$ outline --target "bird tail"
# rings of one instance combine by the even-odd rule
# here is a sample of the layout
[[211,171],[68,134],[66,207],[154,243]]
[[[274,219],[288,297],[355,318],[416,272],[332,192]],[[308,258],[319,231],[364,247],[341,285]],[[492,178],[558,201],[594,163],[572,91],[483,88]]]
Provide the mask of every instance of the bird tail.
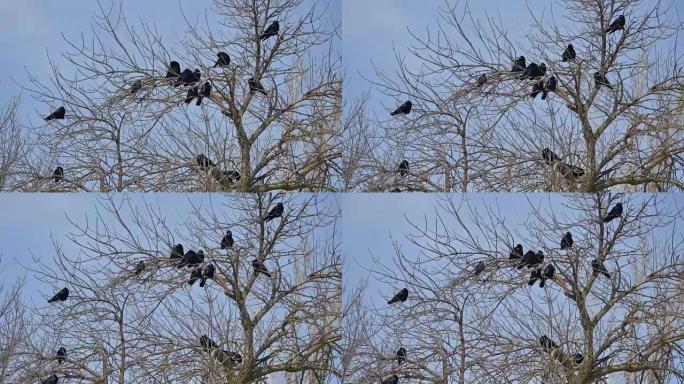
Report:
[[206,280],[206,278],[202,278],[200,281],[200,282],[199,286],[203,288],[205,286],[207,278]]
[[198,97],[196,104],[196,106],[200,106],[202,102],[203,98],[204,97]]
[[542,94],[541,99],[544,100],[547,98],[548,93],[549,92],[545,90],[541,92],[543,93]]
[[612,85],[606,83],[605,85],[604,83],[605,86],[612,90],[613,89]]
[[389,115],[393,116],[397,115],[399,112],[398,111],[394,111]]
[[197,280],[197,278],[193,278],[188,281],[188,285],[192,285],[190,286],[194,285],[194,284]]
[[265,271],[260,271],[268,277],[271,278],[272,276],[269,272]]
[[611,278],[611,275],[607,272],[603,271],[602,273],[609,279]]
[[388,301],[387,300],[387,304],[392,304],[396,302],[396,300],[392,299]]
[[52,298],[47,301],[48,303],[52,303],[56,301],[56,298]]
[[546,279],[544,278],[543,277],[540,281],[539,287],[542,288],[544,288],[545,287]]

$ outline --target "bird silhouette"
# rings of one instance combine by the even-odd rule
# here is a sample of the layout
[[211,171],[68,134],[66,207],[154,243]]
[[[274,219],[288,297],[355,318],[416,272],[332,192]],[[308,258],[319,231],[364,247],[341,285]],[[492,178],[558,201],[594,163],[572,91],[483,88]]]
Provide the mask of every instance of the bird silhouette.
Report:
[[576,58],[576,53],[572,44],[568,44],[567,48],[565,50],[562,55],[562,61],[565,62],[573,60]]
[[203,171],[207,171],[210,167],[215,167],[215,165],[212,160],[207,157],[206,155],[202,154],[201,154],[196,157],[196,161],[198,165]]
[[184,252],[183,246],[182,244],[178,244],[174,246],[173,246],[171,251],[170,258],[171,259],[183,258]]
[[194,79],[194,75],[192,71],[191,70],[186,68],[182,71],[178,77],[176,82],[173,87],[177,87],[181,85],[187,85],[193,83]]
[[603,263],[596,259],[593,259],[591,263],[592,268],[593,272],[594,275],[601,274],[610,279],[612,277],[611,276],[607,270],[607,269]]
[[139,79],[132,84],[130,91],[131,94],[134,94],[138,92],[142,87],[142,81]]
[[476,265],[474,270],[474,274],[476,275],[480,275],[485,269],[485,262],[483,261],[479,261]]
[[268,213],[264,220],[264,222],[268,222],[276,218],[281,217],[284,211],[284,207],[282,203],[277,203]]
[[66,361],[66,357],[67,353],[66,348],[62,346],[62,347],[59,348],[56,354],[56,358],[59,366],[60,365],[62,364]]
[[514,62],[512,67],[511,72],[525,72],[526,68],[526,60],[524,56],[519,56]]
[[382,383],[380,384],[397,384],[399,379],[397,375],[395,374],[382,381]]
[[399,165],[398,170],[402,178],[408,175],[409,171],[409,164],[408,160],[402,160]]
[[64,288],[57,292],[50,300],[49,298],[48,303],[52,303],[58,301],[62,301],[62,302],[66,301],[69,295],[69,291],[68,288]]
[[188,285],[192,286],[198,280],[202,277],[202,267],[197,267],[192,270],[190,277],[188,281]]
[[557,84],[557,80],[555,76],[550,76],[543,87],[543,90],[541,99],[544,100],[546,99],[549,92],[555,92],[556,90]]
[[201,87],[199,91],[198,98],[196,105],[199,106],[201,105],[202,101],[205,97],[210,97],[212,87],[210,82],[205,82]]
[[257,274],[261,273],[265,275],[269,278],[273,276],[271,275],[263,262],[257,259],[256,259],[252,261],[252,265],[254,269]]
[[202,335],[199,339],[199,341],[200,345],[205,352],[209,352],[213,349],[218,348],[218,345],[210,338],[206,335]]
[[189,105],[195,98],[199,98],[199,92],[197,87],[192,87],[188,89],[186,97],[184,101],[186,105]]
[[531,273],[528,282],[528,286],[533,286],[542,276],[542,272],[541,268],[535,268]]
[[558,349],[559,347],[554,341],[547,336],[545,335],[544,335],[540,337],[539,341],[544,351],[548,353],[555,349]]
[[167,74],[166,74],[165,78],[175,78],[179,77],[181,73],[180,64],[176,61],[171,61],[167,70]]
[[538,95],[543,92],[544,92],[544,80],[539,80],[533,84],[532,92],[530,93],[530,97],[534,99]]
[[548,264],[541,275],[540,280],[540,284],[538,285],[542,288],[544,288],[547,280],[552,280],[555,274],[555,268],[552,264]]
[[622,216],[623,211],[623,207],[621,203],[617,203],[608,213],[606,217],[603,220],[604,224],[611,221]]
[[259,92],[263,94],[264,95],[268,95],[268,94],[262,84],[258,81],[253,78],[249,78],[248,80],[248,84],[250,89],[250,92]]
[[144,271],[146,266],[145,265],[144,261],[140,260],[136,265],[135,270],[135,275],[139,275],[140,274]]
[[59,379],[58,376],[57,376],[53,374],[47,378],[41,381],[41,384],[57,384]]
[[277,35],[279,31],[279,22],[277,21],[273,21],[266,29],[262,35],[261,34],[260,38],[262,41],[269,38],[269,37]]
[[536,79],[545,75],[546,71],[546,65],[543,63],[539,65],[535,63],[530,63],[526,68],[524,74],[519,79]]
[[216,270],[214,264],[210,263],[210,264],[206,265],[202,271],[201,273],[201,277],[199,287],[204,287],[208,279],[212,279],[214,278],[215,270]]
[[613,89],[613,88],[606,76],[603,73],[599,72],[595,72],[593,76],[596,85],[599,89],[602,85],[608,87],[609,89]]
[[606,29],[606,33],[611,34],[619,30],[623,30],[625,25],[625,16],[623,15],[619,15],[618,18],[613,21],[610,25],[608,29]]
[[575,363],[576,364],[578,365],[582,363],[584,359],[584,358],[583,354],[578,352],[573,355],[573,359]]
[[523,257],[523,248],[521,244],[517,244],[511,251],[509,255],[509,260],[522,259]]
[[525,254],[521,263],[519,264],[518,269],[522,269],[524,267],[530,268],[531,267],[535,267],[542,263],[544,259],[544,255],[542,251],[538,251],[535,253],[529,249]]
[[406,358],[406,350],[404,347],[400,347],[397,352],[396,355],[398,365],[402,365],[405,362]]
[[487,81],[487,76],[484,74],[483,74],[479,76],[477,80],[477,86],[480,87],[484,85]]
[[232,232],[229,230],[227,230],[226,235],[221,239],[220,248],[223,249],[229,248],[233,246],[234,242],[232,235]]
[[394,116],[400,114],[408,115],[411,111],[412,107],[412,101],[408,100],[402,104],[398,107],[392,112],[391,111],[391,116]]
[[229,66],[230,62],[230,57],[227,53],[223,52],[218,52],[217,55],[217,60],[214,66],[215,67],[225,67]]
[[563,250],[572,247],[572,246],[574,242],[572,236],[573,235],[569,232],[565,232],[567,233],[562,237],[560,244],[560,249]]
[[403,302],[402,303],[406,301],[408,296],[408,288],[404,288],[401,290],[388,301],[387,304],[391,304],[399,302]]
[[192,250],[188,250],[183,256],[182,261],[179,263],[178,268],[187,266],[191,266],[201,264],[204,260],[204,256],[205,258],[204,252],[200,250],[200,251],[196,252]]
[[560,160],[560,158],[552,151],[548,148],[544,148],[542,151],[542,157],[546,163],[547,165],[551,165],[555,162]]
[[59,183],[63,181],[64,177],[64,171],[62,167],[61,166],[57,166],[54,171],[53,174],[53,180],[55,183]]
[[57,119],[64,119],[65,115],[65,108],[63,107],[59,107],[58,109],[53,112],[44,119],[45,121],[49,121]]

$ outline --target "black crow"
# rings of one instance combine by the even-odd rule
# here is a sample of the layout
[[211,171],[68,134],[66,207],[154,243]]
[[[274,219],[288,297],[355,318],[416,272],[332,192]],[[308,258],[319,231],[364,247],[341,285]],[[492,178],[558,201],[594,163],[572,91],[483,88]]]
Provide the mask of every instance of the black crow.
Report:
[[56,354],[56,358],[58,362],[59,366],[60,365],[66,361],[66,348],[62,346],[62,347],[59,348]]
[[262,35],[260,37],[261,40],[264,40],[272,36],[274,36],[278,34],[279,30],[279,22],[277,21],[273,21],[266,29]]
[[485,262],[483,261],[479,261],[476,265],[474,270],[474,274],[477,275],[481,274],[485,269]]
[[404,347],[400,347],[397,352],[396,354],[398,365],[402,365],[405,362],[406,358],[406,350]]
[[619,15],[618,18],[613,21],[610,25],[608,29],[606,29],[606,33],[611,34],[616,31],[619,30],[623,30],[625,25],[625,16],[623,15]]
[[398,170],[400,174],[401,177],[404,177],[408,175],[409,171],[409,164],[408,160],[402,160],[399,165]]
[[227,230],[226,234],[222,239],[220,244],[220,248],[223,249],[229,248],[233,246],[234,242],[232,235],[232,232],[229,230]]
[[199,69],[195,69],[193,73],[191,84],[199,82],[201,79],[201,74]]
[[511,251],[509,255],[509,260],[522,259],[523,257],[523,248],[521,244],[517,244]]
[[526,60],[524,56],[520,56],[514,61],[513,66],[511,70],[511,72],[525,72],[526,68]]
[[199,285],[200,287],[204,287],[208,279],[213,279],[214,277],[215,272],[215,268],[214,264],[211,263],[204,267],[202,271],[201,276],[201,280]]
[[171,251],[170,258],[172,259],[183,258],[184,252],[183,246],[182,244],[178,244],[174,246],[173,246]]
[[534,269],[531,273],[528,282],[528,286],[533,286],[537,281],[538,280],[542,278],[542,272],[541,268],[536,268],[538,269]]
[[62,302],[66,301],[69,295],[69,291],[68,288],[63,288],[63,289],[56,293],[52,298],[48,300],[48,303],[52,303],[58,301],[62,301]]
[[604,85],[610,89],[614,89],[610,83],[604,74],[600,72],[595,72],[593,76],[596,86],[600,88],[600,86]]
[[203,171],[207,171],[210,167],[214,167],[215,165],[212,160],[207,157],[206,155],[202,154],[201,154],[196,157],[196,161],[198,165]]
[[223,176],[220,181],[223,184],[234,184],[235,182],[240,180],[240,173],[237,171],[223,171]]
[[284,207],[282,203],[277,203],[276,206],[271,209],[268,213],[264,220],[264,222],[268,222],[276,218],[281,217],[284,211]]
[[546,280],[550,279],[554,279],[553,278],[555,274],[555,268],[552,264],[548,264],[541,275],[540,280],[540,284],[538,285],[542,288],[544,288],[546,283]]
[[218,348],[218,345],[210,338],[206,335],[202,335],[199,340],[200,344],[200,345],[205,352],[210,352],[212,348],[213,349]]
[[481,74],[483,75],[480,75],[477,81],[477,86],[480,87],[484,85],[487,81],[487,78],[485,74]]
[[584,358],[583,354],[578,352],[573,355],[573,359],[575,363],[576,364],[580,364],[583,362]]
[[182,84],[185,85],[190,84],[194,81],[194,76],[193,72],[189,69],[184,69],[180,74],[177,79],[176,84],[175,82],[174,87],[177,87]]
[[253,78],[249,78],[248,80],[248,84],[250,89],[250,92],[259,92],[263,94],[264,95],[268,95],[268,94],[262,84],[258,81]]
[[520,79],[525,79],[539,77],[540,75],[540,71],[539,66],[535,63],[530,63],[526,68],[524,72],[521,76]]
[[224,350],[216,351],[216,358],[219,362],[225,366],[231,366],[242,363],[242,355],[236,352],[228,351]]
[[176,61],[171,61],[167,70],[167,74],[166,74],[165,78],[175,78],[179,77],[181,73],[180,64]]
[[268,270],[263,262],[258,260],[259,259],[256,259],[252,261],[252,265],[256,273],[261,273],[265,275],[270,278],[271,277],[272,277]]
[[542,263],[544,259],[544,255],[542,251],[538,251],[535,253],[530,250],[527,251],[523,257],[522,262],[518,265],[518,269],[522,269],[524,267],[530,268],[531,267],[535,267]]
[[204,97],[210,97],[212,87],[210,82],[205,82],[201,87],[199,91],[198,99],[196,103],[197,106],[200,106]]
[[190,277],[188,281],[188,285],[194,285],[195,282],[202,277],[202,267],[197,267],[192,270]]
[[545,335],[544,335],[540,337],[539,341],[545,352],[549,353],[550,351],[551,353],[553,349],[558,349],[559,347],[556,343],[547,336]]
[[189,266],[201,264],[204,260],[204,252],[200,250],[200,251],[196,252],[192,250],[188,250],[183,256],[181,263],[179,263],[178,268],[184,267],[185,266]]
[[391,111],[391,116],[394,116],[400,114],[408,115],[411,111],[412,107],[412,101],[408,100],[402,104],[398,107],[392,112]]
[[407,300],[408,294],[408,288],[404,288],[401,290],[386,303],[388,304],[392,304],[398,302],[404,302]]
[[142,81],[139,79],[132,84],[131,88],[130,93],[133,94],[137,93],[142,87]]
[[65,108],[63,107],[59,107],[59,108],[45,118],[45,121],[48,121],[58,119],[64,119],[65,115]]
[[550,76],[547,80],[543,90],[541,100],[545,100],[548,94],[548,92],[556,92],[557,80],[555,76]]
[[184,101],[186,105],[189,105],[195,98],[199,98],[199,92],[197,87],[192,87],[188,89],[188,91],[186,97]]
[[541,93],[544,92],[544,81],[543,79],[538,81],[533,84],[532,92],[530,93],[530,97],[534,98]]
[[214,67],[225,67],[229,66],[230,62],[230,57],[227,53],[223,52],[218,52],[217,57],[218,57]]
[[552,151],[548,148],[544,148],[542,151],[542,157],[546,163],[547,165],[551,165],[555,162],[560,160],[560,158]]
[[604,275],[605,276],[610,279],[611,277],[604,264],[597,260],[598,259],[593,259],[591,263],[592,268],[593,272],[594,275],[599,274],[599,273]]
[[395,374],[384,380],[383,380],[381,384],[397,384],[399,379],[397,375]]
[[539,73],[537,77],[542,77],[546,75],[547,68],[544,62],[539,65]]
[[53,374],[47,378],[41,381],[41,384],[57,384],[59,379],[58,376],[57,376]]
[[145,265],[144,261],[140,260],[136,265],[135,270],[135,275],[138,275],[144,271],[146,266]]
[[617,203],[608,213],[606,217],[603,220],[604,224],[605,223],[612,221],[612,220],[622,216],[623,211],[623,207],[621,203]]
[[64,175],[64,171],[62,167],[61,166],[57,166],[54,171],[53,174],[53,179],[55,183],[59,183],[63,181]]
[[584,169],[583,168],[572,165],[566,164],[572,174],[573,177],[580,177],[584,175],[585,173]]
[[565,50],[562,55],[562,61],[565,62],[573,60],[576,58],[576,53],[572,44],[568,44],[567,48]]
[[569,232],[565,232],[567,233],[562,237],[560,244],[560,249],[563,250],[572,247],[572,246],[574,242],[572,236],[573,235]]

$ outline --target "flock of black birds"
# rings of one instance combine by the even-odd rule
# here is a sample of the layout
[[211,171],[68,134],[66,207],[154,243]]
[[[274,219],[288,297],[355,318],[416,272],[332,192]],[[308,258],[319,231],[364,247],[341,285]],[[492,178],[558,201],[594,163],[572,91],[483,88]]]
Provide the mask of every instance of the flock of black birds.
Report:
[[[210,98],[212,91],[212,86],[211,82],[207,81],[200,86],[197,85],[201,82],[201,73],[199,69],[192,70],[188,68],[181,71],[181,67],[179,61],[171,61],[169,65],[164,79],[172,79],[174,88],[181,86],[189,86],[184,102],[187,106],[196,99],[195,105],[200,106],[204,98]],[[278,34],[280,29],[279,21],[273,21],[258,38],[263,41]],[[247,82],[251,93],[257,92],[267,96],[268,92],[258,79],[250,77]],[[225,68],[229,66],[231,60],[229,55],[225,52],[217,52],[217,59],[213,67]],[[60,120],[64,119],[66,115],[66,111],[65,107],[61,106],[44,118],[45,121]],[[64,170],[60,165],[54,169],[52,178],[55,183],[61,183],[64,179]],[[131,84],[130,94],[134,95],[142,89],[143,85],[142,80],[138,79]],[[220,182],[225,181],[231,183],[236,179],[235,174],[237,173],[237,179],[239,179],[239,174],[235,171],[230,171],[231,175],[221,179]]]
[[[519,80],[533,80],[532,89],[530,95],[534,100],[540,93],[542,101],[546,99],[549,92],[556,92],[558,81],[554,74],[545,79],[547,68],[545,63],[538,64],[534,62],[527,64],[525,56],[519,56],[513,63],[510,72],[515,74],[522,73]],[[551,165],[558,164],[560,173],[567,177],[572,177],[576,178],[584,175],[584,170],[579,167],[567,164],[563,161],[549,149],[545,148],[542,152],[543,158],[547,164]],[[603,71],[596,71],[593,76],[596,87],[599,88],[603,86],[614,89]],[[604,32],[610,34],[616,31],[624,29],[625,23],[625,19],[624,15],[619,15]],[[407,115],[411,112],[412,106],[412,102],[407,100],[393,111],[389,114],[392,116],[401,115]],[[573,44],[568,44],[561,57],[563,63],[575,60],[577,56]],[[408,160],[403,160],[400,164],[397,170],[402,177],[408,176]],[[481,74],[477,80],[477,86],[481,87],[487,83],[488,79],[486,74]],[[577,108],[568,107],[577,113]]]
[[[214,279],[216,268],[212,262],[204,265],[205,255],[202,250],[197,251],[191,250],[184,252],[183,244],[175,244],[171,249],[169,259],[178,261],[177,268],[193,267],[188,280],[188,285],[192,286],[199,280],[199,286],[203,288],[208,280]],[[214,355],[217,360],[226,366],[232,366],[242,362],[242,356],[238,353],[218,349],[216,343],[204,334],[200,339],[200,344],[205,351]],[[284,208],[283,203],[278,203],[267,212],[265,217],[261,218],[262,222],[266,223],[283,216]],[[270,278],[272,276],[262,260],[256,258],[251,263],[256,275],[262,274]],[[57,302],[64,302],[68,299],[70,292],[66,286],[46,301],[50,304]],[[233,247],[235,242],[231,231],[227,230],[220,242],[220,249],[225,250]],[[62,346],[57,350],[56,359],[59,365],[63,364],[67,357],[67,349]],[[136,277],[146,270],[145,262],[141,260],[135,265],[134,272]],[[44,384],[56,384],[59,378],[54,374],[40,382]]]
[[[517,270],[533,268],[528,281],[528,286],[532,286],[539,280],[539,288],[545,288],[547,280],[553,280],[555,275],[555,267],[552,263],[548,263],[544,268],[544,253],[540,249],[536,252],[529,250],[525,253],[522,245],[518,244],[510,251],[508,259],[517,263]],[[601,220],[604,224],[622,216],[623,211],[623,207],[621,203],[616,203]],[[610,279],[611,276],[603,263],[596,259],[591,261],[592,271],[593,275],[601,274]],[[408,288],[403,288],[387,301],[387,304],[403,303],[407,300],[409,292]],[[546,352],[558,350],[559,346],[547,336],[543,335],[540,339],[540,343]],[[560,243],[560,250],[566,250],[572,248],[574,241],[571,232],[567,231],[562,237]],[[402,345],[396,353],[397,364],[400,366],[406,361],[407,355],[407,350]],[[475,266],[473,273],[479,276],[486,268],[484,261],[479,261]],[[395,374],[382,381],[382,384],[398,384],[398,375]],[[581,364],[584,358],[581,353],[576,353],[572,357],[576,364]],[[558,358],[565,355],[558,354]]]

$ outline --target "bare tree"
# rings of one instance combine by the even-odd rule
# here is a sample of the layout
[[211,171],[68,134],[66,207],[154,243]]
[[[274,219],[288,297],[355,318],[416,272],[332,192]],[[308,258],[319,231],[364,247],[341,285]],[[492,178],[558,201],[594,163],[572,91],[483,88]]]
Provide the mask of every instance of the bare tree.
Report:
[[[368,140],[355,139],[355,143],[378,141],[360,163],[349,160],[354,183],[348,188],[367,191],[388,191],[392,189],[423,191],[566,191],[588,192],[615,189],[630,191],[663,191],[683,188],[684,142],[682,131],[684,94],[681,51],[676,48],[684,25],[674,14],[674,2],[631,0],[560,0],[560,10],[548,3],[551,11],[543,14],[530,4],[531,28],[519,41],[513,41],[501,20],[507,15],[477,17],[467,2],[445,1],[438,14],[436,23],[424,34],[411,33],[412,41],[406,52],[396,52],[396,70],[381,68],[369,82],[388,98],[395,100],[380,117],[366,114],[364,123],[355,122]],[[512,72],[513,61],[523,55],[527,63],[546,64],[546,74],[539,79],[522,81],[520,72]],[[558,86],[544,101],[530,97],[534,84],[540,79],[545,86],[554,75]],[[390,117],[388,113],[406,100],[413,101],[411,114]],[[624,30],[607,34],[608,27],[620,15],[626,15]],[[560,59],[568,44],[573,44],[577,58],[565,62]],[[598,86],[593,76],[597,72],[604,73],[613,88]],[[398,176],[397,166],[405,158],[411,166],[407,176]],[[345,157],[362,152],[345,140]],[[558,158],[548,162],[541,156],[545,147],[554,152]]]
[[0,286],[0,383],[10,382],[10,378],[14,375],[11,369],[13,368],[12,362],[17,359],[24,341],[31,333],[31,326],[26,311],[21,302],[21,295],[24,284],[23,280],[18,280],[8,289],[4,284]]
[[[373,278],[389,285],[383,292],[386,300],[404,287],[409,289],[408,301],[399,304],[375,306],[365,296],[375,293],[362,288],[346,299],[361,302],[374,315],[358,316],[355,322],[344,321],[345,344],[351,345],[344,382],[357,383],[377,382],[395,373],[403,383],[588,383],[627,382],[644,384],[678,382],[684,379],[684,315],[682,311],[684,292],[684,239],[681,233],[682,213],[667,195],[579,195],[562,196],[561,207],[551,203],[530,202],[529,208],[519,210],[526,224],[513,227],[497,205],[471,206],[467,197],[450,196],[437,203],[435,218],[411,224],[412,229],[405,241],[395,241],[396,255],[390,262],[373,261]],[[510,259],[510,253],[517,242],[535,254],[540,249],[546,256],[541,264],[532,269],[519,267],[521,258]],[[622,217],[604,223],[607,210],[619,202],[625,207]],[[538,269],[545,277],[550,264],[556,271],[540,288],[540,280],[531,275]],[[570,230],[575,241],[570,248],[559,250],[560,239]],[[399,366],[395,353],[401,345],[407,349],[406,362]],[[594,272],[592,258],[605,267],[606,277],[599,266]],[[544,336],[550,339],[545,349],[540,340]]]
[[[65,118],[34,126],[35,150],[31,152],[31,162],[17,170],[18,176],[3,189],[37,191],[239,191],[262,192],[277,190],[323,191],[336,189],[337,162],[341,155],[338,134],[342,85],[338,73],[341,55],[337,50],[338,22],[325,2],[314,3],[302,0],[214,0],[212,9],[206,11],[202,19],[188,21],[183,41],[169,41],[151,24],[130,25],[121,7],[100,5],[100,13],[94,16],[93,38],[67,39],[70,50],[61,57],[76,73],[68,75],[52,58],[50,82],[30,76],[31,82],[27,89],[44,107],[45,116],[62,105],[66,110]],[[199,69],[202,79],[194,86],[175,87],[176,78],[166,78],[170,61],[178,61],[182,69]],[[199,107],[195,105],[197,98],[186,100],[192,89],[198,90],[206,82],[211,83],[211,92]],[[50,174],[57,164],[64,168],[65,177],[62,183],[51,183],[45,175]],[[264,31],[275,21],[279,22],[279,33],[263,40]],[[264,86],[263,93],[248,85],[250,77]],[[230,64],[218,63],[218,52],[228,53]],[[201,166],[196,159],[201,154],[211,160],[211,166]]]
[[18,97],[9,101],[7,105],[0,112],[0,190],[4,190],[11,178],[11,173],[21,161],[23,156],[27,150],[25,135],[22,134],[21,127],[18,122],[16,114],[19,101]]
[[[75,225],[67,240],[79,250],[78,255],[65,252],[60,241],[55,240],[55,254],[49,263],[46,256],[28,269],[38,278],[55,289],[44,294],[48,298],[65,286],[70,290],[67,301],[31,308],[31,318],[38,328],[23,345],[13,362],[10,382],[31,383],[53,374],[78,383],[227,383],[297,382],[310,384],[330,382],[340,374],[334,363],[340,338],[341,285],[340,280],[340,260],[334,225],[339,213],[335,203],[320,195],[275,195],[229,195],[225,204],[195,205],[191,216],[175,225],[169,224],[169,214],[152,203],[136,203],[125,197],[103,197],[97,215]],[[170,258],[172,246],[177,243],[183,244],[185,252],[203,250],[206,255],[203,262],[184,268],[179,265],[182,259]],[[217,269],[202,288],[189,282],[195,269],[205,270],[210,263]],[[266,221],[267,213],[277,200],[285,206],[283,217]],[[54,357],[59,345],[67,349],[66,361],[60,365]],[[221,249],[221,241],[227,230],[231,231],[234,244]],[[203,335],[210,338],[214,344],[199,342]],[[136,268],[142,260],[145,268],[137,274]],[[267,269],[252,267],[256,260]]]

